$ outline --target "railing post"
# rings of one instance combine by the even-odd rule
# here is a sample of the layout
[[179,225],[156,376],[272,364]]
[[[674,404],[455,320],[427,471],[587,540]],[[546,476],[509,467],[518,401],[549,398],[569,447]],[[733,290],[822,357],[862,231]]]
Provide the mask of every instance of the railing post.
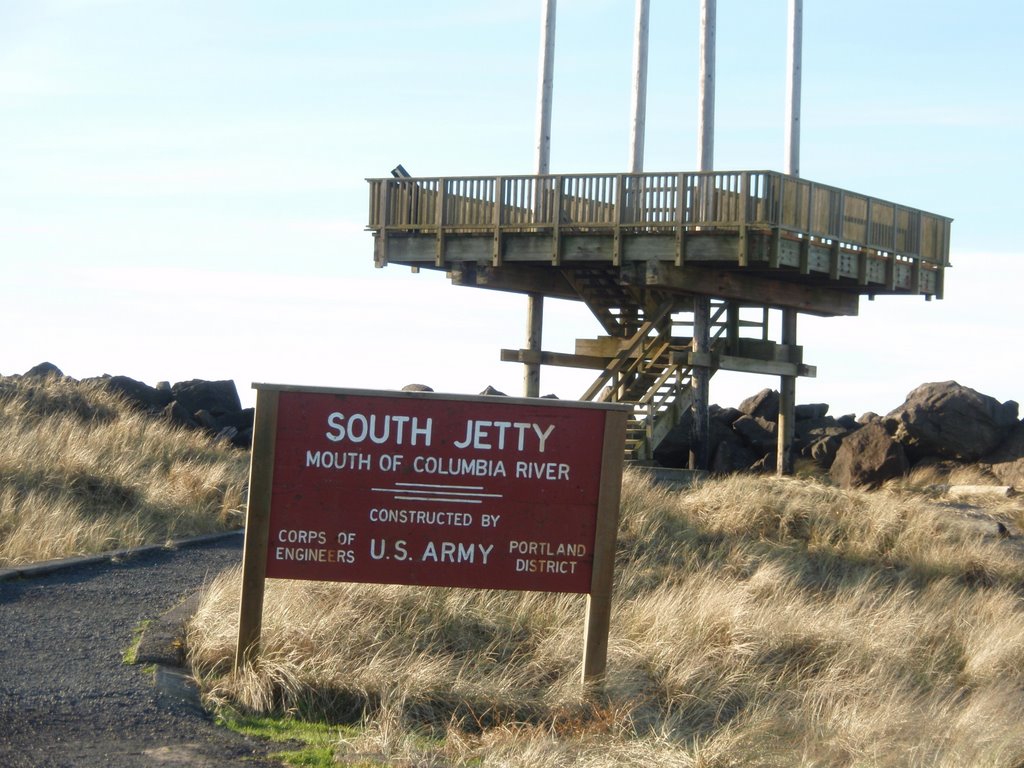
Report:
[[492,222],[494,227],[492,250],[492,266],[496,267],[501,266],[502,262],[501,238],[503,219],[504,179],[500,176],[495,178],[495,199]]
[[676,175],[676,204],[674,233],[675,237],[675,266],[682,266],[685,260],[685,241],[686,219],[686,193],[687,189],[685,182],[686,176],[683,172]]
[[917,220],[917,227],[915,248],[911,249],[908,248],[908,255],[913,254],[920,255],[923,239],[923,225],[924,215],[918,215]]
[[865,232],[865,242],[869,247],[878,249],[874,241],[872,230],[873,212],[873,198],[867,196],[866,201]]
[[624,209],[626,205],[632,206],[632,188],[628,193],[624,188],[626,178],[622,173],[615,176],[616,187],[615,194],[615,214],[613,226],[613,237],[612,264],[617,267],[621,265],[621,249],[622,245],[621,230],[624,217]]
[[444,253],[444,236],[446,197],[446,180],[442,178],[438,180],[438,186],[435,198],[436,209],[435,216],[437,229],[435,243],[435,266],[439,267],[443,267],[445,262]]
[[837,231],[837,235],[840,242],[850,242],[846,235],[846,215],[845,204],[846,200],[845,191],[839,189],[838,200],[838,208],[836,221]]
[[[778,190],[777,195],[774,195],[775,200],[773,205],[769,205],[768,210],[769,223],[779,226],[784,225],[785,191],[786,177],[781,174],[778,175],[772,174],[766,178],[778,181]],[[775,189],[775,185],[771,183],[770,188]]]
[[798,224],[803,226],[803,231],[813,236],[814,232],[812,226],[814,222],[814,214],[815,184],[811,181],[808,185],[808,201],[806,222],[799,222]]
[[562,196],[563,176],[559,175],[552,178],[555,180],[554,197],[551,215],[552,217],[552,258],[551,263],[555,266],[559,265],[561,260],[561,237],[560,232],[562,201]]
[[742,267],[748,266],[748,260],[746,230],[748,199],[747,199],[749,184],[749,172],[742,172],[740,176],[739,203],[738,251],[738,265]]
[[[892,209],[893,213],[892,220],[892,237],[891,241],[892,245],[890,253],[891,258],[895,259],[898,248],[899,206],[893,204]],[[909,210],[908,212],[908,227],[909,225]]]

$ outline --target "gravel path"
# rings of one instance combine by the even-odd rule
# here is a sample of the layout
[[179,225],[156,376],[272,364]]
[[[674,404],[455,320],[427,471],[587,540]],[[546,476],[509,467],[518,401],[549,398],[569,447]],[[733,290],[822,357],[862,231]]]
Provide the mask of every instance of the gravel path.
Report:
[[241,561],[241,535],[170,550],[149,551],[118,560],[82,565],[46,575],[0,582],[0,766],[6,768],[68,766],[79,768],[136,768],[140,766],[189,766],[195,768],[279,765],[265,759],[265,746],[215,726],[204,713],[155,687],[152,673],[122,663],[123,651],[132,641],[132,630],[144,619],[155,619],[185,599],[224,568]]

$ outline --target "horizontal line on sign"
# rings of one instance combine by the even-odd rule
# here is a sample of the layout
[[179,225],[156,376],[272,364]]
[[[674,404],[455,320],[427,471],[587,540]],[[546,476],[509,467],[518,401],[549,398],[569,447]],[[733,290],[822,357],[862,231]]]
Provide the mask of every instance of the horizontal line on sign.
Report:
[[[503,494],[491,493],[469,492],[464,492],[448,490],[443,486],[422,486],[415,488],[383,488],[375,487],[370,489],[371,491],[397,494],[398,493],[417,493],[428,495],[432,498],[439,496],[452,497],[502,498]],[[439,488],[442,490],[429,490],[429,488]],[[404,485],[397,482],[396,485]]]
[[425,488],[453,489],[458,490],[483,490],[485,486],[451,485],[440,484],[420,483],[396,482],[394,485],[404,487]]
[[435,496],[428,497],[412,496],[395,496],[395,500],[424,501],[472,504],[481,504],[483,500],[477,499],[455,498],[447,498]]
[[395,489],[395,492],[402,493],[410,493],[414,492],[432,496],[471,497],[484,498],[502,498],[502,494],[490,493],[457,492],[445,491],[434,491],[423,489]]

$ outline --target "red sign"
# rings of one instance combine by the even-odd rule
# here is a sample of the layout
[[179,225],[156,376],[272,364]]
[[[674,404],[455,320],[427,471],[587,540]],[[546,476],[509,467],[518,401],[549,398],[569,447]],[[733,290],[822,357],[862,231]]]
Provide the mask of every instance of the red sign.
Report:
[[607,408],[553,401],[474,397],[465,398],[419,393],[281,390],[279,394],[273,468],[266,576],[281,578],[588,593],[590,589]]

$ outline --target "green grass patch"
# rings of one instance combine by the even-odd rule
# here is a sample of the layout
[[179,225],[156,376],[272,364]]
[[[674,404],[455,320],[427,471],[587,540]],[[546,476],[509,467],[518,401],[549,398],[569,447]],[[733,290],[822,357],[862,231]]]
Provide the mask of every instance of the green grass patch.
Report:
[[[221,708],[216,714],[216,723],[243,735],[276,743],[290,745],[289,749],[274,753],[270,756],[291,766],[302,766],[310,768],[334,768],[337,764],[333,758],[340,738],[356,734],[359,730],[350,726],[341,726],[320,722],[311,722],[288,717],[282,718],[244,715],[230,708]],[[371,764],[367,763],[365,768],[370,768]]]
[[132,637],[128,646],[123,649],[122,656],[123,663],[127,665],[135,665],[137,662],[138,649],[145,631],[152,622],[152,620],[147,619],[139,622],[132,630]]

